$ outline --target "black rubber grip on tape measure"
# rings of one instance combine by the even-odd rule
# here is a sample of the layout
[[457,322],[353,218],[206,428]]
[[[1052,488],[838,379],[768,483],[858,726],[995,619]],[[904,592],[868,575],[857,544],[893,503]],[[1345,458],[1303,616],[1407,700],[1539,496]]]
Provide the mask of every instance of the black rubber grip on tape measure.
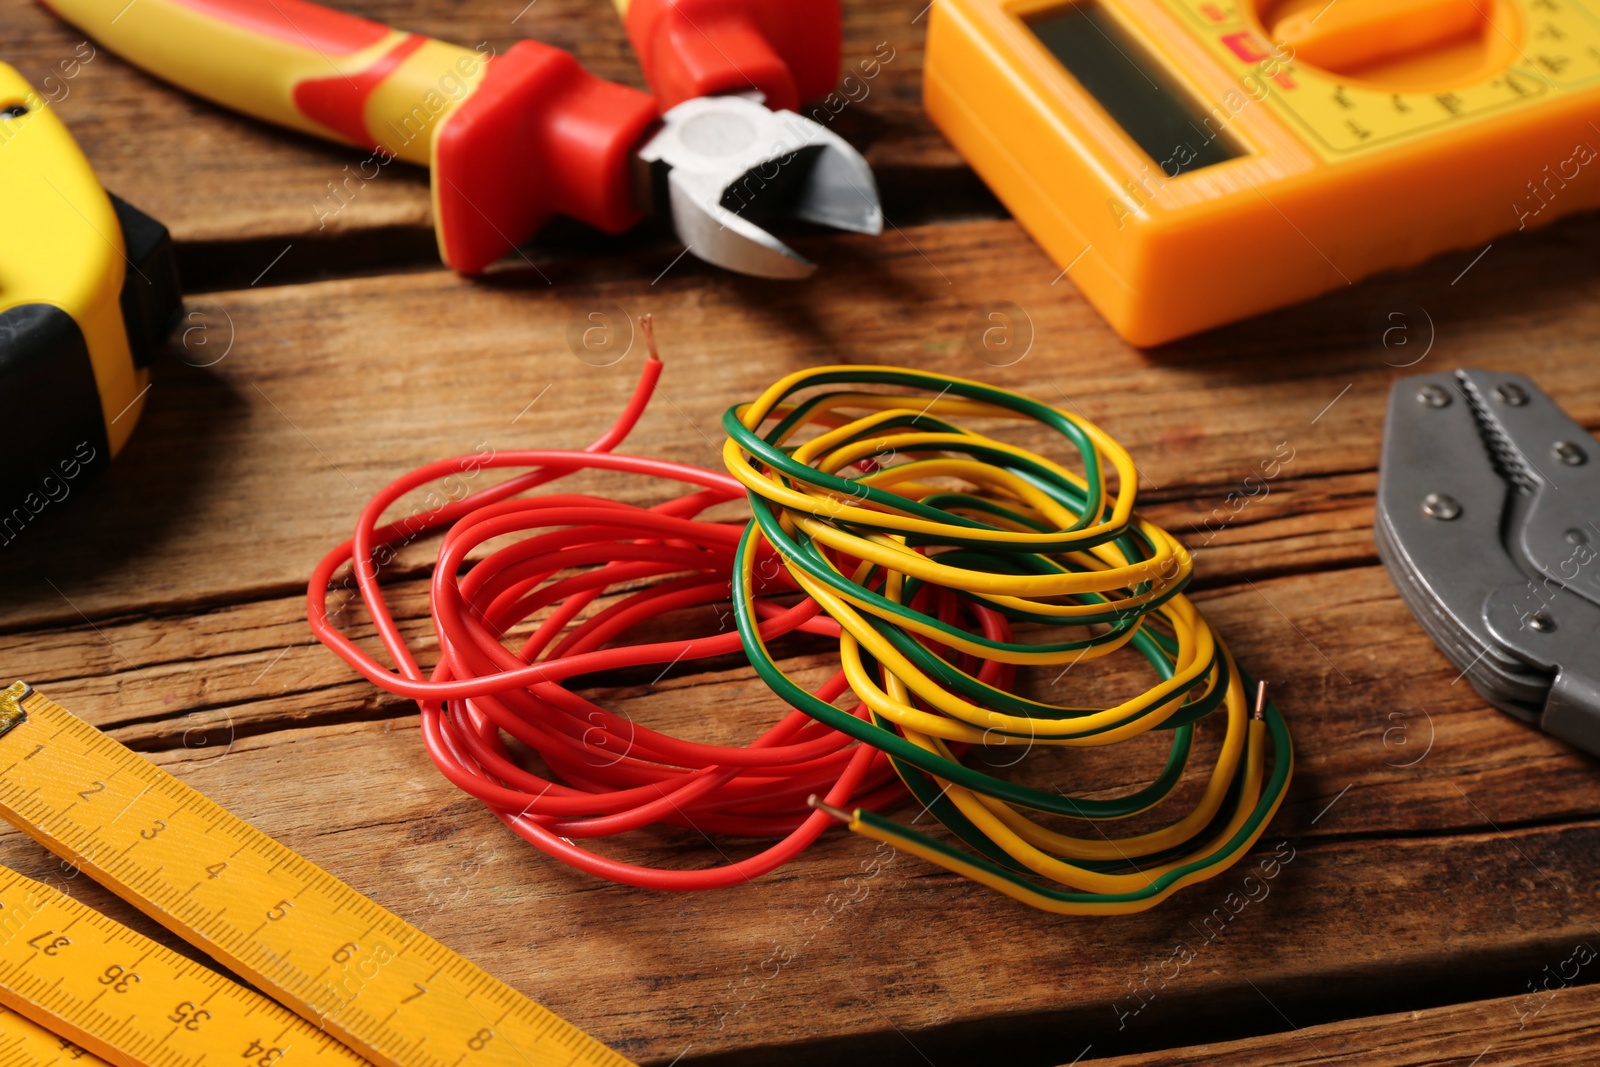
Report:
[[74,489],[108,465],[110,452],[102,408],[88,348],[79,326],[67,312],[53,305],[33,302],[0,312],[0,456],[0,547],[10,543],[47,508],[66,499]]
[[116,212],[123,235],[125,252],[129,265],[121,291],[120,303],[133,360],[138,368],[149,366],[153,356],[177,324],[181,311],[181,289],[174,245],[165,226],[112,194],[108,194]]

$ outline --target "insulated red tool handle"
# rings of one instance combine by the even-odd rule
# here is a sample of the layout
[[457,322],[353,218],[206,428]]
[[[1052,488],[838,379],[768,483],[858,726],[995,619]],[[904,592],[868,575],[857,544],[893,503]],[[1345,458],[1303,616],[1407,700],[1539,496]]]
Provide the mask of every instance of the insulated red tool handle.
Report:
[[188,91],[270,122],[371,149],[373,171],[395,158],[431,166],[436,226],[443,260],[463,273],[478,273],[558,212],[615,232],[637,222],[629,163],[634,148],[657,115],[650,96],[588,75],[567,52],[525,40],[498,56],[487,44],[467,49],[297,0],[50,0],[47,6],[130,62]]
[[834,88],[838,78],[842,43],[840,0],[614,0],[650,85],[660,99],[663,111],[689,98],[756,88],[764,94],[767,105],[776,110],[796,110],[802,102],[822,97]]

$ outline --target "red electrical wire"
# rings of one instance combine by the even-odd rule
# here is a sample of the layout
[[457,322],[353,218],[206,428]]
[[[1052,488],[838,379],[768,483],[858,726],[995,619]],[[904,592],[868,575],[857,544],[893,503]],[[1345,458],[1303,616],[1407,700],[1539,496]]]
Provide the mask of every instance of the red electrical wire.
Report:
[[[648,889],[707,889],[742,884],[791,860],[832,823],[830,815],[806,807],[813,792],[835,806],[873,808],[901,791],[884,756],[794,710],[745,747],[711,745],[674,738],[598,706],[567,687],[567,679],[600,671],[672,665],[742,651],[736,631],[679,640],[612,646],[633,628],[667,612],[728,601],[736,546],[745,525],[697,518],[708,507],[743,497],[743,487],[723,472],[610,452],[634,429],[663,369],[653,347],[633,395],[609,431],[584,450],[526,450],[455,457],[419,467],[388,485],[361,511],[354,537],[331,551],[314,570],[308,589],[308,618],[315,636],[375,685],[418,702],[428,752],[444,776],[485,803],[508,827],[542,850],[586,872]],[[620,862],[581,847],[573,841],[639,829],[657,823],[740,836],[781,836],[781,840],[753,856],[707,870],[671,870]],[[426,679],[392,617],[378,579],[377,551],[448,526],[431,582],[431,606],[441,657]],[[520,495],[587,467],[623,471],[699,487],[649,509],[582,494]],[[836,637],[840,628],[807,597],[789,605],[773,598],[797,590],[770,549],[757,563],[759,628],[766,642],[797,631]],[[398,672],[386,668],[337,629],[325,606],[337,570],[350,561],[360,595]],[[386,509],[412,490],[471,469],[531,468],[493,487],[380,527]],[[1003,618],[950,601],[945,614],[980,612],[970,620],[991,637],[1005,639]],[[519,764],[505,742],[506,735],[539,753],[552,778]],[[513,626],[547,608],[548,614],[515,650],[502,637]],[[504,535],[529,535],[493,551],[462,574],[469,552]],[[614,591],[626,595],[568,630],[569,625],[596,599]],[[849,689],[841,671],[816,691],[830,702]],[[1003,669],[984,663],[980,676]]]

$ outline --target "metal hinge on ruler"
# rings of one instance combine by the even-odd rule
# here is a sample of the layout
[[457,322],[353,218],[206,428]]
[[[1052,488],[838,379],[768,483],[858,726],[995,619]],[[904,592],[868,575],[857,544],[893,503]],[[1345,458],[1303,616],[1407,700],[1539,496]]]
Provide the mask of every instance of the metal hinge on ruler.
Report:
[[1403,378],[1391,392],[1380,470],[1375,530],[1378,550],[1403,600],[1444,653],[1488,702],[1590,753],[1600,756],[1600,448],[1587,432],[1526,377],[1479,370],[1462,370]]
[[0,817],[215,960],[174,951],[50,887],[0,866],[0,1066],[66,1063],[65,1049],[77,1063],[189,1067],[233,1063],[249,1067],[421,1067],[470,1064],[474,1067],[629,1067],[630,1061],[443,946],[409,923],[251,826],[21,682],[0,690]]
[[27,714],[21,703],[32,691],[31,687],[25,682],[18,680],[8,687],[0,691],[0,737],[27,720]]

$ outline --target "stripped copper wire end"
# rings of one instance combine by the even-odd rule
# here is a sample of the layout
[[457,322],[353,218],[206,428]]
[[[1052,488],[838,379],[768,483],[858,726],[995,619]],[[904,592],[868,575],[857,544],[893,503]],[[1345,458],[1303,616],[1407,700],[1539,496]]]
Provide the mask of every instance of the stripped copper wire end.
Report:
[[639,325],[646,344],[649,359],[656,362],[662,362],[658,350],[653,331],[653,314],[644,312],[639,318]]
[[846,824],[851,823],[854,819],[853,813],[829,803],[815,793],[808,797],[808,804],[812,809],[821,811]]
[[1256,720],[1263,720],[1266,703],[1267,681],[1259,680],[1257,687],[1255,701],[1251,717]]

